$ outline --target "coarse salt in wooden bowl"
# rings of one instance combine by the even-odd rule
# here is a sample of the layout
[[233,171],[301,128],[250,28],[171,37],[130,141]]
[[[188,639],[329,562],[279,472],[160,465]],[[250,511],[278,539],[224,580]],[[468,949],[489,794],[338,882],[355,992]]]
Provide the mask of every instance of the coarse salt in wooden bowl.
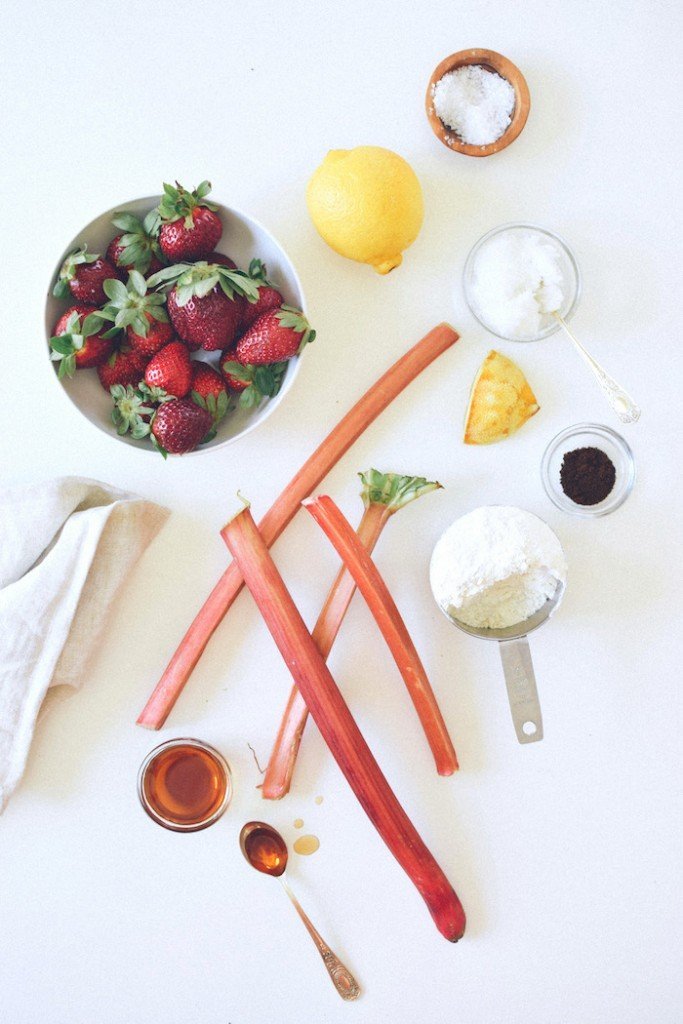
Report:
[[[527,84],[520,70],[508,59],[497,52],[486,49],[470,49],[457,52],[442,60],[434,71],[430,79],[426,96],[426,110],[428,119],[434,133],[441,142],[451,150],[470,156],[481,157],[494,154],[509,146],[520,134],[526,123],[530,107],[530,96]],[[455,131],[447,126],[438,116],[434,107],[434,90],[436,85],[444,75],[466,65],[479,65],[507,80],[514,90],[515,96],[515,104],[510,124],[500,137],[490,144],[480,145],[466,143],[461,140]]]

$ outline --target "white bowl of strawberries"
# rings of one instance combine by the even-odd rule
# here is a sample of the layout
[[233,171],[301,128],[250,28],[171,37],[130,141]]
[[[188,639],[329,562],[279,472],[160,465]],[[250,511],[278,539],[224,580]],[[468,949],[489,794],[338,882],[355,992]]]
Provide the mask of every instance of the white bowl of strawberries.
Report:
[[287,393],[298,371],[300,352],[315,336],[303,312],[304,298],[298,275],[282,247],[261,224],[241,212],[207,200],[211,185],[204,181],[193,191],[164,184],[164,194],[123,203],[90,222],[67,247],[55,269],[45,309],[46,334],[56,380],[67,396],[93,425],[129,446],[166,455],[200,452],[229,444],[263,422]]

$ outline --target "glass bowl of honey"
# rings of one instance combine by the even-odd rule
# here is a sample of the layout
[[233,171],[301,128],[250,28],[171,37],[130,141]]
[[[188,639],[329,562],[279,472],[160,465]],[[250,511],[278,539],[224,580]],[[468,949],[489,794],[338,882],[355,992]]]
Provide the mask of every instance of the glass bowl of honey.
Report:
[[224,812],[232,799],[232,779],[229,764],[217,750],[205,742],[191,738],[176,738],[165,742],[153,749],[143,761],[138,774],[138,795],[143,808],[155,822],[173,831],[186,832],[198,831],[212,825]]

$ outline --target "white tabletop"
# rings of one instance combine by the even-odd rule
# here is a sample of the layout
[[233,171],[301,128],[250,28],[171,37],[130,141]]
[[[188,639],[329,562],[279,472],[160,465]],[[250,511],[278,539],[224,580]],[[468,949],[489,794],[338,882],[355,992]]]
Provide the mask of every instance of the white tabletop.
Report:
[[[0,823],[0,981],[3,1019],[14,1024],[239,1024],[361,1021],[365,1024],[568,1024],[679,1020],[674,980],[676,896],[673,821],[679,766],[675,651],[680,513],[680,327],[674,187],[682,153],[676,153],[679,16],[673,2],[625,2],[616,10],[591,2],[438,0],[413,6],[382,2],[259,4],[79,3],[36,6],[9,0],[2,41],[3,129],[2,478],[22,482],[70,473],[97,477],[167,504],[175,513],[130,580],[80,694],[53,707],[38,728],[25,777]],[[137,764],[159,738],[134,726],[136,715],[185,628],[228,560],[218,532],[239,486],[263,512],[341,414],[397,356],[443,318],[459,328],[462,340],[385,413],[332,472],[324,486],[354,521],[360,513],[355,472],[371,465],[439,478],[447,489],[402,512],[383,537],[376,555],[422,654],[458,748],[462,769],[454,779],[437,778],[401,681],[361,601],[355,602],[330,665],[400,799],[457,889],[469,915],[466,937],[453,947],[438,934],[418,895],[379,840],[313,727],[305,736],[296,786],[284,803],[265,805],[248,742],[266,759],[290,681],[248,595],[243,595],[211,644],[161,737],[194,734],[218,745],[235,768],[236,798],[225,818],[206,832],[182,837],[154,826],[136,803]],[[40,314],[51,265],[67,240],[99,212],[175,178],[192,185],[208,176],[220,201],[251,211],[279,236],[300,272],[318,334],[292,392],[263,428],[228,449],[169,463],[114,442],[91,428],[47,380]],[[458,280],[468,249],[485,230],[510,220],[532,220],[565,236],[577,255],[585,285],[574,329],[643,405],[642,420],[622,430],[634,450],[639,477],[630,500],[614,515],[589,522],[557,511],[542,493],[538,463],[550,437],[583,419],[620,426],[567,341],[521,346],[488,338],[465,310]],[[566,547],[570,573],[566,599],[555,620],[532,639],[547,734],[542,743],[520,748],[512,730],[496,649],[451,630],[430,599],[426,566],[436,537],[453,518],[479,504],[517,504],[546,518]],[[338,257],[319,240],[306,215],[304,184],[327,150],[369,143],[393,147],[412,163],[426,193],[425,227],[400,268],[387,278]],[[480,161],[449,153],[432,135],[422,108],[427,79],[441,57],[468,46],[487,46],[511,57],[528,79],[533,104],[526,131],[505,153]],[[238,828],[252,817],[266,817],[292,839],[297,816],[322,842],[317,855],[293,858],[291,881],[324,936],[355,972],[364,991],[357,1005],[342,1004],[279,886],[247,869],[237,846]],[[518,361],[540,400],[541,412],[511,440],[485,449],[461,444],[462,417],[473,375],[491,346]],[[310,623],[336,569],[332,548],[303,514],[274,549],[278,565]]]

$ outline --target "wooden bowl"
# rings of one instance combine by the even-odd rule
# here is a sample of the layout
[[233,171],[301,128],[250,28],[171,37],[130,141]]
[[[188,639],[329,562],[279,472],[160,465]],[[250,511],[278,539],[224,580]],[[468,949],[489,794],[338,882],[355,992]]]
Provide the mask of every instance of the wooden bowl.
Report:
[[[520,134],[526,123],[530,107],[530,97],[527,84],[520,70],[509,59],[494,51],[483,49],[470,49],[457,52],[441,61],[434,71],[430,79],[426,96],[426,110],[428,119],[434,133],[440,141],[450,149],[469,156],[482,157],[496,153],[510,145]],[[434,109],[433,94],[435,85],[444,75],[466,65],[480,65],[507,80],[514,89],[515,97],[515,104],[510,125],[496,141],[487,145],[475,145],[464,143],[455,132],[441,121]]]

